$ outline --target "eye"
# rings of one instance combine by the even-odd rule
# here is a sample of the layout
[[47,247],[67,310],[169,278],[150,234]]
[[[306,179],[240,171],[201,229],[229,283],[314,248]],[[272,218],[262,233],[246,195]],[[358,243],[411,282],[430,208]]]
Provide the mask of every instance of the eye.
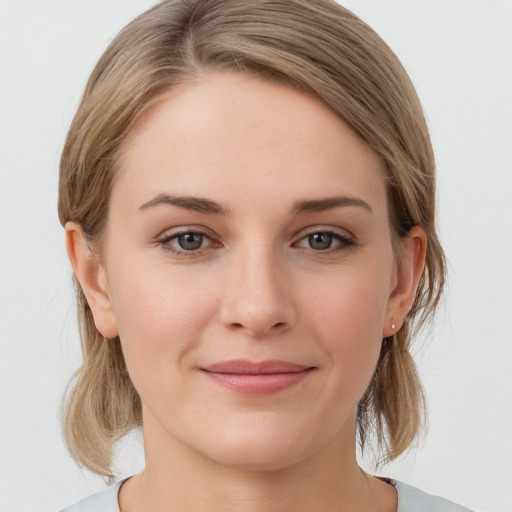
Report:
[[299,247],[303,247],[311,249],[315,251],[326,251],[339,249],[345,246],[354,245],[354,241],[347,236],[336,232],[328,231],[317,231],[306,236],[300,240],[297,244]]
[[182,231],[180,232],[165,236],[159,242],[163,249],[171,252],[175,254],[200,254],[202,249],[206,249],[215,244],[210,237],[203,233],[196,231]]

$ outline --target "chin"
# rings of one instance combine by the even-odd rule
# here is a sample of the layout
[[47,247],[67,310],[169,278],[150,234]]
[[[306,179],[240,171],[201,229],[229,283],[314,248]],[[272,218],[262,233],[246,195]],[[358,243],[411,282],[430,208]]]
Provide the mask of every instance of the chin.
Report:
[[229,429],[223,430],[222,435],[210,440],[204,454],[211,460],[223,466],[234,469],[250,471],[275,471],[287,468],[309,458],[320,449],[321,443],[318,437],[313,439],[304,432],[297,428],[292,428],[288,425],[271,424],[267,423],[262,425],[256,423],[245,428]]

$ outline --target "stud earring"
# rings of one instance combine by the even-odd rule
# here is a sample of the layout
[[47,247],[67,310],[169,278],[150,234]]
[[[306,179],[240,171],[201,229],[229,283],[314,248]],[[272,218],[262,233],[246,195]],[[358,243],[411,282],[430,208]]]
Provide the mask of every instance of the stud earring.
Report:
[[396,327],[396,325],[394,323],[391,325],[391,327],[394,331]]

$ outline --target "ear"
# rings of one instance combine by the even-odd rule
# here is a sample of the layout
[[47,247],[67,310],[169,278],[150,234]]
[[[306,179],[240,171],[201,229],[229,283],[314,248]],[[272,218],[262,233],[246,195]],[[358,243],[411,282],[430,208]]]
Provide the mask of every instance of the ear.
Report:
[[425,231],[420,227],[415,226],[411,229],[409,233],[402,241],[402,248],[396,271],[396,279],[387,304],[387,312],[382,334],[383,338],[389,337],[396,333],[401,327],[404,319],[411,309],[416,293],[417,287],[423,271],[425,261],[427,242]]
[[88,304],[92,312],[96,328],[105,338],[113,338],[118,335],[118,331],[108,287],[106,272],[97,255],[92,252],[81,226],[75,222],[67,222],[65,226],[67,253],[76,277],[85,295]]

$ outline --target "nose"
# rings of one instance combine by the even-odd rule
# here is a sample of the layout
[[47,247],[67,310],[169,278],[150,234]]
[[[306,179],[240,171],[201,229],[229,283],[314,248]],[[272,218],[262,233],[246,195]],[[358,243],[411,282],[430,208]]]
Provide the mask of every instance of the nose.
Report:
[[272,248],[257,248],[253,248],[245,251],[233,258],[227,270],[227,276],[224,299],[221,309],[221,322],[231,330],[237,330],[245,333],[252,337],[261,337],[289,329],[296,322],[297,312],[293,300],[292,284],[284,265],[273,253]]

